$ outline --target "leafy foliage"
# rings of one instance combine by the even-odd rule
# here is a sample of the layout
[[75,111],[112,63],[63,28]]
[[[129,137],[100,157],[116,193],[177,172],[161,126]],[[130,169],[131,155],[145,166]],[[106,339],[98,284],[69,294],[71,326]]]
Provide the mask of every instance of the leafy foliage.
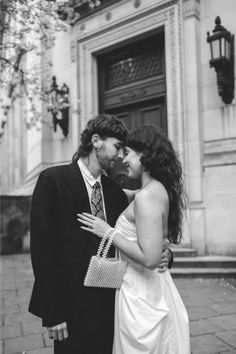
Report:
[[47,54],[49,49],[53,46],[56,36],[59,31],[68,31],[71,25],[79,18],[79,14],[74,11],[75,2],[77,6],[87,3],[92,8],[94,4],[99,5],[100,1],[84,0],[63,1],[49,0],[0,0],[1,11],[0,16],[0,85],[1,89],[0,96],[0,104],[5,111],[7,117],[7,111],[16,99],[24,100],[25,114],[25,120],[28,127],[35,126],[40,119],[42,122],[42,108],[39,102],[48,100],[48,94],[50,90],[50,83],[44,77],[50,78],[50,75],[44,75],[49,71],[52,64],[49,59]]

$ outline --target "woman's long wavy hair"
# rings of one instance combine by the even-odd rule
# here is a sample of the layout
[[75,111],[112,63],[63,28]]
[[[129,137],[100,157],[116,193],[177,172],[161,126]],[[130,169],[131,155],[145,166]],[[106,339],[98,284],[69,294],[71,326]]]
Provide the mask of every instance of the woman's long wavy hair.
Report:
[[133,130],[128,137],[127,146],[136,151],[142,154],[140,160],[146,171],[150,172],[150,176],[159,181],[165,188],[168,194],[169,200],[168,232],[168,238],[170,242],[177,244],[181,241],[182,235],[182,228],[184,211],[186,208],[188,199],[184,188],[183,175],[181,164],[171,143],[166,136],[159,131],[153,126],[142,126]]
[[111,137],[114,137],[121,141],[125,144],[127,136],[127,130],[123,123],[114,115],[102,114],[93,119],[88,122],[84,130],[81,135],[80,144],[76,153],[72,156],[72,161],[77,161],[81,157],[87,157],[92,150],[93,146],[91,139],[94,134],[98,134],[102,140],[103,139]]

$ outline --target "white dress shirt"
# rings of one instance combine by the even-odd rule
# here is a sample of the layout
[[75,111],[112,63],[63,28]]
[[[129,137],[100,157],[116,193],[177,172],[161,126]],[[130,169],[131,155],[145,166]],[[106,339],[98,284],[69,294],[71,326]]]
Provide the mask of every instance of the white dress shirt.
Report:
[[77,162],[81,172],[83,178],[86,186],[89,198],[90,204],[90,208],[91,206],[91,198],[93,187],[96,182],[99,182],[101,189],[102,198],[103,208],[105,219],[106,221],[106,211],[105,207],[104,200],[103,190],[101,182],[101,174],[95,179],[86,166],[82,160],[83,159],[78,159],[78,161]]

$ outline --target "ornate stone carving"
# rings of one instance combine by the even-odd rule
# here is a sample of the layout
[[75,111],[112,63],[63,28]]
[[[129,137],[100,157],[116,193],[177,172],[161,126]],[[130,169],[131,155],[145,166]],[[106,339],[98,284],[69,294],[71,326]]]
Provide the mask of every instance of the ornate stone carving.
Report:
[[106,20],[106,21],[110,21],[112,17],[112,12],[110,11],[108,11],[105,16]]
[[76,46],[77,42],[74,40],[72,40],[71,43],[70,47],[71,55],[71,62],[75,62],[76,60]]
[[147,91],[144,89],[138,89],[140,90],[130,91],[126,94],[123,94],[119,96],[120,101],[126,102],[127,101],[132,101],[132,100],[140,98],[146,95]]
[[[152,17],[144,19],[142,19],[138,22],[132,25],[127,25],[122,28],[121,29],[120,27],[118,31],[111,32],[103,35],[99,38],[97,40],[96,46],[102,46],[105,44],[118,41],[132,37],[138,33],[141,32],[145,32],[146,29],[155,28],[159,22],[163,22],[166,20],[167,16],[166,12],[155,15],[155,16]],[[92,49],[94,44],[93,41],[89,44],[90,49]]]
[[168,13],[168,26],[166,26],[166,62],[167,84],[167,96],[168,118],[169,135],[175,146],[179,154],[181,160],[184,166],[186,160],[184,145],[184,123],[185,119],[184,114],[183,89],[183,64],[181,48],[182,48],[181,41],[182,43],[181,30],[181,22],[180,5],[171,7]]
[[193,16],[199,19],[200,19],[200,0],[183,0],[183,17],[191,17]]
[[84,32],[86,28],[86,24],[84,23],[83,22],[79,28],[79,31]]
[[114,28],[114,30],[107,28],[104,33],[100,32],[98,37],[94,35],[89,35],[81,37],[81,30],[79,26],[75,33],[77,40],[81,41],[87,41],[93,43],[95,37],[96,39],[96,46],[100,46],[107,43],[115,41],[121,38],[127,38],[137,35],[137,31],[141,32],[153,26],[153,28],[157,27],[157,24],[165,21],[167,17],[167,13],[165,10],[154,15],[150,15],[146,18],[141,17],[138,21],[132,24],[132,18],[127,24],[123,24],[123,28],[121,23]]
[[141,5],[141,0],[135,0],[134,3],[134,7],[137,8]]

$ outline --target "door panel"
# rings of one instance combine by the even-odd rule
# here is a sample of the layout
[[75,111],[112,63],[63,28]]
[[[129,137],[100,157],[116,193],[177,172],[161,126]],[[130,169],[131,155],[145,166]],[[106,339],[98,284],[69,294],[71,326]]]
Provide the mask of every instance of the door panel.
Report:
[[151,125],[156,126],[159,128],[161,128],[161,105],[152,107],[141,110],[141,125]]
[[[125,123],[129,131],[134,129],[139,126],[146,125],[152,125],[160,129],[167,134],[166,114],[164,98],[158,100],[154,100],[158,103],[150,102],[145,102],[141,104],[137,105],[131,105],[127,107],[123,107],[115,108],[111,110],[107,110],[106,113],[110,114],[114,114]],[[127,174],[126,168],[123,163],[119,160],[112,170],[108,171],[108,173],[112,179],[114,179],[122,188],[135,189],[140,188],[140,180],[129,180]]]
[[142,104],[138,106],[122,107],[106,110],[106,113],[110,114],[114,114],[125,123],[129,131],[134,129],[139,126],[146,125],[152,125],[160,129],[167,135],[167,129],[165,109],[164,99],[158,101],[158,104],[154,105],[152,102],[148,104],[148,102]]

